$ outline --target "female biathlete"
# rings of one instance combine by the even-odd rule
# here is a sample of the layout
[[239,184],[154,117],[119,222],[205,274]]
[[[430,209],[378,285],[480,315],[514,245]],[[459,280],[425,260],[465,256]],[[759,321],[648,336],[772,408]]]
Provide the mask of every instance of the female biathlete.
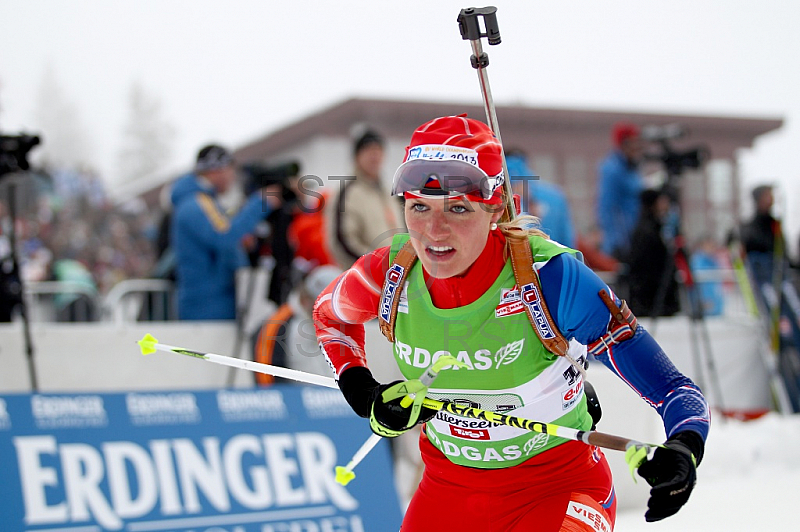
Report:
[[674,515],[687,500],[694,484],[709,427],[708,406],[700,390],[672,364],[663,351],[610,289],[580,261],[578,253],[550,240],[521,217],[503,224],[502,148],[486,124],[460,115],[434,119],[416,129],[394,178],[392,194],[404,196],[408,234],[395,234],[392,245],[370,252],[328,286],[317,301],[314,316],[321,348],[334,370],[341,392],[357,414],[369,418],[374,432],[391,438],[424,421],[420,445],[425,468],[421,482],[409,505],[401,529],[405,532],[445,530],[494,531],[612,531],[615,519],[616,503],[610,469],[599,448],[573,441],[423,408],[418,416],[400,405],[400,383],[379,384],[366,366],[363,323],[378,316],[383,332],[393,343],[394,358],[406,379],[417,379],[439,357],[450,354],[461,363],[441,371],[426,393],[431,398],[585,430],[593,428],[584,381],[587,349],[661,414],[668,439],[637,471],[652,487],[645,518],[650,522]]

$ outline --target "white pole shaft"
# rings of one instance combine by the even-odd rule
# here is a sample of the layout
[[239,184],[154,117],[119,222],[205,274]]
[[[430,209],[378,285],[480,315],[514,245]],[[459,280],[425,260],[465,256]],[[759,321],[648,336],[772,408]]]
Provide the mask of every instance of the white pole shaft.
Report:
[[350,473],[369,453],[380,441],[382,437],[373,433],[362,445],[354,455],[352,459],[348,463],[345,468]]
[[[305,383],[312,384],[335,389],[338,389],[338,386],[333,378],[290,369],[211,353],[198,353],[190,356],[207,360],[218,364],[289,379]],[[182,354],[187,354],[185,349],[164,344],[157,343],[153,346],[158,350]]]

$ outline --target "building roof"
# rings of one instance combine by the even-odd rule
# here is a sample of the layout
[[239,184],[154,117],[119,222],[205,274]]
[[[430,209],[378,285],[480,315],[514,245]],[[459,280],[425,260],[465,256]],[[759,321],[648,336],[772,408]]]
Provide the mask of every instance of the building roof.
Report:
[[[518,129],[547,131],[551,134],[595,136],[607,144],[608,133],[615,122],[625,121],[641,124],[663,125],[678,123],[689,130],[693,139],[725,137],[740,147],[751,146],[754,139],[760,135],[783,127],[783,118],[742,117],[634,112],[624,111],[539,108],[523,106],[497,106],[496,113],[505,145],[510,145],[511,138],[502,133],[507,130],[511,133]],[[235,153],[238,160],[267,158],[316,136],[345,136],[353,124],[367,123],[378,128],[386,136],[408,137],[416,127],[434,117],[465,113],[484,121],[485,113],[481,105],[450,102],[431,102],[352,98],[326,108],[280,129],[267,134],[237,149]]]

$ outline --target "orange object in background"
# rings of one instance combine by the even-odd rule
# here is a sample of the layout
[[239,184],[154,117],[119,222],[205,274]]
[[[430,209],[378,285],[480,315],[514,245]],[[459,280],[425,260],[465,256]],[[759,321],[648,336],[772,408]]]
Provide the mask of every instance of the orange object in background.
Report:
[[329,199],[329,194],[323,194],[317,205],[305,209],[311,212],[298,211],[288,229],[288,238],[295,251],[295,257],[300,257],[319,266],[334,263],[327,246],[325,228],[324,205]]

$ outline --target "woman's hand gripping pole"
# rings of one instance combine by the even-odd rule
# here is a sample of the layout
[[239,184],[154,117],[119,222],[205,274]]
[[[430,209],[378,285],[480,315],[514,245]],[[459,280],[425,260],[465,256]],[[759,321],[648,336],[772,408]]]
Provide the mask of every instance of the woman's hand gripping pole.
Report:
[[[396,383],[388,387],[376,396],[375,403],[381,402],[386,403],[400,399],[399,404],[403,409],[411,408],[407,430],[416,424],[423,407],[428,389],[438,375],[441,370],[454,366],[465,367],[466,365],[451,356],[447,355],[439,358],[426,369],[419,379],[413,379]],[[405,431],[396,431],[384,426],[374,417],[374,403],[373,405],[373,413],[370,418],[370,423],[373,433],[367,441],[361,446],[347,465],[336,467],[336,482],[342,485],[346,485],[356,477],[353,470],[369,453],[383,437],[394,437]]]

